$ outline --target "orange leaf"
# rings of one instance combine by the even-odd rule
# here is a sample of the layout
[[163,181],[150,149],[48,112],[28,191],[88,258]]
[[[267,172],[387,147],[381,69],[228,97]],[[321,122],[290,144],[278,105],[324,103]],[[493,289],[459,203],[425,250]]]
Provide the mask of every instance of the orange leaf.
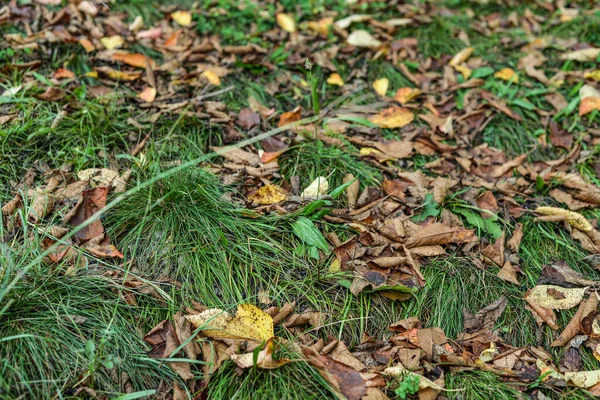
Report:
[[95,50],[96,49],[92,42],[90,40],[83,38],[79,40],[80,45],[82,46],[87,53],[89,53]]
[[180,29],[175,32],[165,41],[163,45],[166,47],[170,47],[175,46],[177,45],[178,39],[183,30]]
[[65,68],[58,68],[55,72],[53,76],[54,78],[59,79],[67,79],[74,78],[75,74],[71,71]]
[[301,119],[301,114],[302,108],[303,107],[299,106],[294,109],[294,110],[287,112],[283,113],[280,118],[278,125],[280,127],[297,121]]
[[113,60],[122,62],[131,66],[145,69],[148,62],[153,70],[155,66],[155,62],[151,59],[144,55],[139,53],[131,53],[119,52],[112,55]]
[[422,93],[421,90],[412,88],[404,87],[406,88],[399,88],[395,95],[395,100],[396,100],[402,104],[408,103],[414,99]]
[[148,87],[139,93],[139,97],[142,101],[150,103],[154,101],[157,93],[156,89],[151,87]]
[[586,97],[581,100],[579,108],[579,115],[582,116],[589,113],[594,110],[600,110],[600,97]]

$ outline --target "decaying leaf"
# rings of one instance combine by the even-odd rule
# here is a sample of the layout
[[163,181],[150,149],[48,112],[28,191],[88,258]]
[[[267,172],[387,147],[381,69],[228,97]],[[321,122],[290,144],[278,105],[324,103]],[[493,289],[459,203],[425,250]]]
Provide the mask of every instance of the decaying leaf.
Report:
[[254,305],[248,304],[239,304],[235,317],[220,309],[210,309],[198,314],[185,316],[192,324],[195,328],[206,327],[202,332],[205,336],[216,339],[236,339],[247,340],[266,341],[274,337],[273,318]]
[[302,197],[316,197],[321,196],[327,194],[329,187],[329,183],[325,177],[317,177],[312,183],[305,188],[301,194]]
[[266,343],[263,349],[259,351],[256,357],[254,353],[236,354],[231,355],[231,359],[236,363],[238,367],[244,369],[251,368],[255,366],[262,369],[275,369],[287,364],[292,360],[285,358],[277,360],[273,359],[273,354],[275,345],[273,337],[266,342]]
[[587,288],[565,288],[554,285],[538,285],[528,291],[525,296],[528,301],[533,302],[542,307],[554,310],[559,309],[561,310],[573,308],[581,302]]
[[117,48],[121,48],[124,44],[125,42],[122,36],[116,35],[112,35],[114,36],[100,38],[100,41],[104,47],[108,50],[112,50]]
[[190,12],[180,10],[172,13],[170,15],[173,20],[174,21],[181,26],[187,27],[187,26],[191,25],[192,21],[192,16]]
[[273,204],[278,203],[285,200],[287,196],[284,190],[280,187],[274,184],[269,184],[271,185],[266,185],[258,189],[255,193],[248,197],[248,200],[255,203],[263,205],[269,205]]
[[466,61],[470,57],[474,50],[474,48],[472,47],[467,47],[459,52],[450,60],[449,65],[453,67],[455,67],[461,64]]
[[577,50],[560,55],[560,59],[565,60],[573,60],[583,62],[595,62],[600,54],[600,48],[589,48],[585,49]]
[[518,83],[518,74],[511,68],[504,68],[494,73],[494,77],[504,80],[509,82]]
[[408,88],[400,88],[396,93],[394,98],[399,102],[402,104],[408,103],[414,99],[422,93],[420,89],[410,88],[406,87]]
[[327,83],[331,85],[335,85],[340,86],[340,87],[344,85],[344,82],[340,75],[337,73],[333,73],[328,77],[327,82]]

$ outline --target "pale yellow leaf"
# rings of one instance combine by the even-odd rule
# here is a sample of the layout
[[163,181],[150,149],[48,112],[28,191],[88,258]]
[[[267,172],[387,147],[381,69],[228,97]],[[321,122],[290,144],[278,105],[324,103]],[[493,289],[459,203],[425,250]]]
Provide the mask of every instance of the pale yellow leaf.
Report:
[[464,62],[470,57],[474,50],[474,48],[472,47],[467,47],[459,52],[450,60],[449,65],[453,67],[463,63]]
[[279,186],[274,184],[269,184],[271,185],[266,185],[258,189],[255,193],[248,197],[248,200],[258,204],[265,205],[269,205],[273,204],[278,203],[286,199],[286,194],[284,190]]
[[308,186],[304,190],[301,194],[302,197],[315,197],[326,194],[329,188],[328,182],[325,177],[318,177]]
[[347,43],[353,46],[358,47],[375,48],[380,46],[381,42],[374,37],[368,32],[364,30],[356,30],[349,35],[347,39]]
[[192,21],[192,14],[186,11],[177,11],[170,14],[171,18],[178,24],[185,27],[191,25]]
[[506,67],[498,71],[494,74],[494,77],[510,82],[518,83],[518,76],[516,72],[511,68]]
[[587,288],[565,288],[554,285],[538,285],[528,291],[525,297],[527,300],[533,302],[542,307],[555,310],[558,309],[562,310],[572,308],[578,305],[582,300]]
[[288,14],[284,13],[278,13],[276,16],[276,20],[281,29],[289,33],[293,33],[296,32],[296,24],[294,18]]
[[203,334],[214,339],[236,339],[266,341],[274,337],[274,329],[272,317],[254,305],[248,304],[239,304],[235,318],[221,309],[209,309],[199,314],[185,316],[196,328],[203,326],[209,328],[202,331]]
[[124,43],[124,38],[118,35],[113,35],[115,36],[105,37],[101,38],[100,41],[104,47],[108,50],[111,50],[122,47]]
[[378,79],[373,82],[373,88],[377,94],[381,96],[385,96],[389,87],[389,79],[387,78],[380,78],[382,79]]

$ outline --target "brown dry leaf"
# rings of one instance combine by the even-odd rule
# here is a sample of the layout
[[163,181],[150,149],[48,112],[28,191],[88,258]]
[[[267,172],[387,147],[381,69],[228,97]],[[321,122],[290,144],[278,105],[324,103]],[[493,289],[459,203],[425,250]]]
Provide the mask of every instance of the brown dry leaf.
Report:
[[581,302],[579,307],[576,313],[565,328],[555,340],[551,343],[551,347],[561,347],[566,345],[569,341],[583,330],[582,321],[589,318],[591,320],[590,315],[592,318],[597,314],[598,300],[598,296],[593,292],[586,301]]
[[273,184],[269,184],[271,185],[266,185],[258,189],[255,193],[248,197],[248,200],[255,203],[263,205],[269,205],[278,203],[285,200],[287,196],[284,190],[280,186]]
[[359,194],[360,186],[360,182],[355,178],[353,174],[347,174],[344,176],[343,183],[345,184],[349,182],[353,182],[346,188],[346,194],[348,201],[348,205],[351,209],[355,208]]
[[333,73],[328,77],[327,82],[328,84],[332,85],[336,85],[342,87],[344,84],[344,82],[340,75],[337,73]]
[[250,130],[255,126],[260,125],[261,120],[260,115],[256,112],[249,108],[244,108],[240,110],[237,123],[246,130]]
[[491,177],[496,178],[502,177],[505,174],[514,168],[520,166],[524,162],[527,157],[527,154],[523,154],[514,158],[514,159],[507,162],[495,168],[490,175]]
[[385,96],[389,87],[389,79],[387,78],[382,78],[374,81],[372,86],[376,93],[380,96]]
[[394,99],[398,101],[399,103],[403,104],[408,103],[413,100],[422,93],[420,89],[416,88],[412,88],[407,87],[398,89],[395,95]]
[[518,83],[518,74],[511,68],[504,68],[494,73],[494,77],[504,80],[509,82]]
[[140,68],[146,68],[148,64],[151,69],[155,69],[155,62],[151,59],[144,55],[140,53],[133,53],[117,52],[112,55],[113,60],[122,62],[128,65]]
[[294,19],[291,15],[284,13],[280,13],[276,14],[276,21],[280,28],[285,31],[289,33],[293,33],[297,31],[296,24]]
[[582,274],[573,270],[563,261],[544,266],[538,283],[558,285],[563,287],[578,286],[595,286],[600,282],[584,278]]
[[124,45],[125,41],[122,36],[116,35],[112,35],[114,36],[106,37],[102,37],[100,40],[101,44],[108,50],[112,50],[115,49],[120,48]]
[[450,189],[458,184],[458,181],[454,180],[450,178],[446,178],[438,176],[432,183],[434,200],[440,205],[448,194]]
[[367,391],[366,383],[359,372],[348,366],[323,355],[316,356],[312,354],[306,349],[305,354],[309,363],[315,367],[327,382],[331,384],[337,389],[349,400],[361,400],[366,395]]
[[499,278],[504,280],[515,284],[516,285],[520,285],[520,284],[517,277],[517,271],[513,265],[508,261],[506,261],[503,266],[500,270],[497,275]]
[[96,67],[95,70],[96,73],[100,73],[105,75],[109,78],[114,80],[127,81],[132,81],[136,80],[140,78],[143,72],[135,71],[119,71],[109,67],[105,66],[103,67]]
[[[69,222],[71,226],[78,226],[100,210],[105,207],[109,187],[97,187],[93,189],[83,191],[81,203],[74,214],[68,222]],[[101,221],[99,218],[77,232],[75,236],[81,241],[86,241],[104,234],[104,229]]]
[[262,369],[276,369],[290,362],[290,359],[284,358],[277,360],[273,359],[274,345],[274,339],[272,338],[266,342],[265,346],[256,356],[256,363],[254,360],[255,355],[253,352],[242,354],[234,354],[230,356],[232,361],[234,361],[238,367],[244,369],[251,368],[255,366]]
[[190,26],[192,22],[192,16],[189,12],[179,10],[181,11],[177,11],[170,14],[172,20],[176,22],[179,25],[185,27]]
[[374,144],[375,148],[383,153],[386,158],[395,159],[399,159],[406,158],[410,157],[413,151],[413,143],[409,141],[393,140],[389,140],[384,142],[378,142]]
[[234,339],[247,340],[266,341],[274,337],[273,325],[273,321],[272,317],[254,305],[248,304],[239,304],[235,318],[225,311],[218,309],[209,309],[199,314],[184,316],[190,321],[194,327],[198,328],[203,326],[209,328],[202,331],[203,334],[214,339]]
[[378,125],[382,128],[387,128],[392,129],[397,128],[401,128],[411,123],[414,119],[414,114],[409,110],[405,108],[397,106],[392,106],[392,107],[385,109],[378,114],[373,116],[369,118],[370,121]]
[[553,310],[559,309],[563,310],[572,308],[580,303],[584,295],[587,288],[565,288],[554,285],[538,285],[531,289],[526,293],[525,297],[530,303],[533,302],[541,307]]
[[424,246],[441,245],[451,243],[463,243],[472,241],[476,239],[475,231],[471,229],[464,229],[452,228],[440,223],[433,223],[418,231],[406,240],[405,244],[407,248],[411,248]]
[[35,96],[39,99],[44,101],[48,101],[52,102],[60,100],[66,96],[66,95],[65,91],[59,88],[55,87],[50,87],[42,94]]
[[55,203],[55,198],[53,194],[47,193],[40,193],[35,195],[29,209],[28,220],[34,223],[38,223],[44,218],[51,212],[53,208]]
[[294,110],[287,112],[283,113],[280,118],[278,125],[280,127],[281,127],[286,125],[300,120],[301,118],[302,107],[301,106],[297,106]]
[[[77,173],[77,177],[82,181],[84,181],[89,184],[92,188],[102,186],[109,186],[120,192],[124,191],[127,183],[121,178],[117,172],[107,168],[87,168],[89,169],[82,170]],[[73,189],[78,190],[83,185],[73,186]],[[72,193],[68,198],[76,197]],[[67,196],[67,194],[63,194],[63,196]]]

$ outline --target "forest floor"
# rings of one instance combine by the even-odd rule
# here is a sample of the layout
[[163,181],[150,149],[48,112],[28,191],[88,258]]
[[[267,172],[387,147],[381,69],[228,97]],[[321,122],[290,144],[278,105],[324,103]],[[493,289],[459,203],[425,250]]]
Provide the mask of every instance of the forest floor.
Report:
[[0,335],[0,398],[325,399],[425,399],[588,398],[600,395],[600,316],[598,309],[600,234],[597,230],[600,200],[600,9],[591,1],[398,1],[336,0],[156,1],[126,0],[103,3],[53,0],[11,1],[0,6]]

